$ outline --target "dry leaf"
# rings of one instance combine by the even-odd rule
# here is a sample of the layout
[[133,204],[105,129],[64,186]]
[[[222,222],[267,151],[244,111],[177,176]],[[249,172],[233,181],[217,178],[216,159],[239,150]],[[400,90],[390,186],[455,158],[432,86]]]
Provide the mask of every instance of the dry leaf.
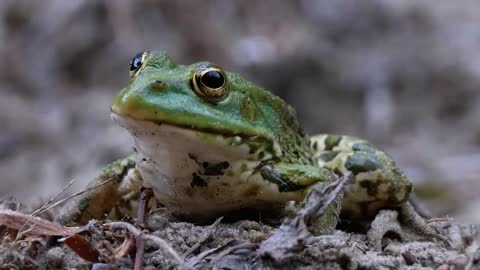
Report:
[[304,248],[304,239],[310,235],[308,227],[315,220],[319,218],[325,213],[328,206],[343,192],[343,188],[347,182],[351,180],[351,174],[347,173],[342,177],[338,178],[336,181],[325,186],[326,183],[319,183],[314,186],[306,197],[305,202],[295,218],[291,219],[287,218],[276,232],[262,243],[259,251],[261,256],[271,258],[276,262],[280,262],[291,257],[296,255],[296,253]]
[[21,230],[23,233],[28,232],[28,234],[42,235],[51,236],[62,236],[75,234],[85,230],[84,228],[80,227],[69,227],[63,226],[57,223],[46,220],[38,217],[34,217],[30,215],[21,213],[16,211],[8,210],[0,210],[0,224],[13,229],[17,230]]
[[64,243],[81,258],[90,262],[99,262],[99,258],[100,254],[98,250],[84,237],[78,234],[73,234],[63,240]]

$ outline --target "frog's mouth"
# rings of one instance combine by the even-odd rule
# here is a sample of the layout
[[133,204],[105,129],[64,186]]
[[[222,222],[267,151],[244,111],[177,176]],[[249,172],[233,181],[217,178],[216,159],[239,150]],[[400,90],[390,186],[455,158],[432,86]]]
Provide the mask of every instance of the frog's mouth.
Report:
[[152,122],[160,125],[164,124],[211,134],[215,134],[230,137],[239,136],[243,138],[253,138],[260,137],[265,140],[274,141],[275,139],[268,124],[263,122],[261,117],[255,121],[249,121],[238,106],[231,109],[229,104],[224,104],[216,106],[198,105],[199,101],[190,95],[178,94],[173,91],[165,91],[155,94],[162,94],[167,96],[160,96],[150,97],[148,89],[128,92],[126,88],[119,94],[113,102],[110,108],[111,113],[119,117],[132,119],[136,121],[143,121]]
[[250,140],[274,141],[273,137],[267,134],[250,132],[233,131],[226,128],[219,127],[218,125],[214,127],[204,127],[191,124],[176,123],[166,120],[158,120],[138,119],[134,117],[122,115],[116,113],[112,111],[111,116],[112,119],[123,127],[129,130],[132,122],[145,122],[154,123],[158,125],[164,125],[173,126],[182,129],[194,131],[212,135],[227,137],[238,137],[244,140]]
[[[185,125],[156,120],[142,120],[127,116],[119,115],[112,111],[111,116],[113,120],[126,129],[135,137],[139,137],[142,134],[149,133],[149,135],[161,137],[165,134],[161,134],[163,130],[174,130],[178,134],[191,136],[195,134],[192,138],[201,138],[202,141],[227,146],[232,146],[244,144],[248,144],[252,149],[264,148],[275,156],[281,155],[281,151],[278,145],[274,141],[274,139],[263,135],[234,132],[224,129],[198,127],[194,125]],[[157,129],[157,127],[165,126],[165,128]]]

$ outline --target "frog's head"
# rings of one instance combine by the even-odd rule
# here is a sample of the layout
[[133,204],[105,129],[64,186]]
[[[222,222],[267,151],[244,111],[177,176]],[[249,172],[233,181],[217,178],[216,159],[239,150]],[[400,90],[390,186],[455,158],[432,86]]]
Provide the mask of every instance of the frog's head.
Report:
[[239,76],[212,63],[204,62],[188,65],[178,65],[162,51],[148,51],[135,56],[131,63],[130,82],[115,98],[111,107],[112,117],[121,125],[130,131],[135,141],[136,157],[136,165],[144,181],[154,188],[155,193],[160,202],[177,212],[200,216],[220,214],[228,210],[249,207],[258,202],[284,200],[283,196],[277,197],[278,189],[277,184],[262,180],[258,167],[262,162],[284,160],[300,163],[311,161],[308,141],[301,131],[295,116],[295,111],[281,99]]
[[165,52],[153,50],[136,55],[132,60],[130,70],[130,80],[127,86],[116,96],[111,107],[114,117],[119,117],[168,125],[227,137],[254,138],[269,142],[273,146],[278,140],[279,135],[297,134],[299,129],[293,109],[282,100],[269,92],[258,87],[237,74],[229,72],[214,64],[206,62],[201,62],[186,66],[176,64]]

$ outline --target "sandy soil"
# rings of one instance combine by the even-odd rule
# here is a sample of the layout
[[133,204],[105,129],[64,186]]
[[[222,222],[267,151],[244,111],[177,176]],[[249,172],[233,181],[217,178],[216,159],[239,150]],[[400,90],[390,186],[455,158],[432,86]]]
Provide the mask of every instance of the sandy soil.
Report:
[[[407,225],[397,221],[398,213],[394,210],[381,210],[369,228],[355,227],[350,226],[324,233],[310,233],[305,225],[321,215],[326,208],[342,189],[341,178],[334,189],[324,189],[308,197],[301,209],[286,217],[262,217],[258,214],[256,219],[248,219],[240,214],[233,217],[219,218],[212,224],[196,224],[183,221],[173,216],[164,208],[155,208],[148,213],[143,232],[130,223],[133,219],[121,220],[91,221],[83,227],[65,227],[45,219],[22,215],[19,211],[27,211],[17,200],[11,197],[0,201],[0,231],[2,238],[0,245],[0,269],[133,269],[136,256],[143,256],[143,269],[439,269],[480,269],[480,232],[476,226],[458,224],[449,219],[432,219],[429,224],[439,236],[434,238],[411,231]],[[144,255],[139,255],[138,250],[144,251]],[[139,239],[143,239],[144,243],[140,245]]]
[[[194,246],[200,244],[185,260],[184,264],[180,266],[178,262],[154,241],[146,240],[144,263],[146,269],[211,269],[215,266],[219,269],[439,269],[480,269],[479,231],[476,227],[445,222],[438,223],[435,227],[450,238],[451,245],[436,241],[419,241],[401,242],[397,239],[385,238],[379,250],[369,247],[365,234],[348,232],[337,230],[331,235],[311,236],[305,238],[303,248],[278,261],[262,256],[258,248],[277,228],[258,221],[244,220],[233,222],[222,222],[214,227],[207,225],[203,226],[173,220],[164,214],[153,214],[147,222],[148,234],[162,238],[179,254],[184,254]],[[101,260],[97,262],[89,262],[81,258],[68,247],[63,244],[53,244],[45,238],[36,238],[33,243],[28,241],[16,243],[4,239],[0,247],[0,269],[133,269],[133,256],[128,254],[119,259],[107,259],[114,248],[120,246],[119,231],[115,235],[110,231],[98,231],[86,238],[101,252]],[[97,222],[90,226],[100,226]]]

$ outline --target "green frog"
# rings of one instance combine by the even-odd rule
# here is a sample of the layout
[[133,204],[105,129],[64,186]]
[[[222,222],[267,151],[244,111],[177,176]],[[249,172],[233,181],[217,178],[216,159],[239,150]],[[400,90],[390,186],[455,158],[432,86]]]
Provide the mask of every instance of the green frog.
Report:
[[295,110],[280,98],[240,76],[213,63],[203,62],[187,65],[178,65],[163,51],[151,50],[136,55],[131,62],[129,83],[114,99],[111,107],[112,119],[130,132],[135,142],[135,154],[109,165],[91,185],[97,187],[76,198],[68,205],[58,219],[63,223],[86,223],[89,219],[102,217],[115,206],[117,202],[143,186],[151,188],[157,201],[171,212],[192,220],[203,220],[216,217],[241,209],[275,209],[293,201],[302,201],[311,187],[317,183],[329,183],[350,171],[353,177],[344,190],[343,198],[330,206],[322,221],[324,229],[335,228],[339,217],[345,220],[371,220],[382,208],[399,209],[401,214],[414,223],[424,224],[407,201],[412,190],[412,183],[386,153],[364,140],[355,137],[323,134],[309,137],[302,129],[297,119]]

